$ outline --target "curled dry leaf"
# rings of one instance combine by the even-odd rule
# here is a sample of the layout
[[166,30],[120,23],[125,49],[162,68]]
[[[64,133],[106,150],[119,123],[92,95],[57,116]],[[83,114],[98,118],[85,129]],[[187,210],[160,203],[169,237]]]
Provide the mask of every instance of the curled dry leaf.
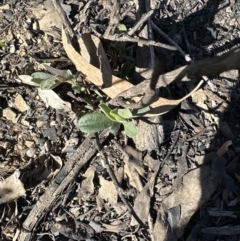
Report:
[[[69,38],[63,28],[62,33],[62,40],[64,48],[68,56],[74,64],[76,66],[77,70],[81,72],[85,75],[87,79],[100,88],[104,85],[104,78],[102,71],[94,66],[88,63],[73,47],[70,42]],[[203,81],[200,81],[198,85],[188,94],[182,98],[177,100],[170,100],[162,98],[155,98],[155,102],[151,104],[151,111],[145,115],[146,117],[151,116],[156,116],[161,115],[169,111],[175,107],[185,99],[187,98],[194,92],[202,85]],[[115,97],[122,92],[131,88],[133,85],[127,81],[112,75],[111,80],[112,84],[111,87],[103,88],[102,91],[111,98]],[[138,96],[133,100],[139,101]],[[173,79],[169,83],[175,80]]]

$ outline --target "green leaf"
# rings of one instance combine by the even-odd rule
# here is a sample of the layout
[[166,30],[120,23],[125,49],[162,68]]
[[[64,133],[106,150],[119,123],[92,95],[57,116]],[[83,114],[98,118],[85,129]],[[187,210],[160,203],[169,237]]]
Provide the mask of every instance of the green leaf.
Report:
[[40,86],[40,85],[43,80],[44,79],[40,79],[34,78],[35,79],[31,79],[31,81]]
[[132,118],[133,115],[132,114],[130,110],[128,109],[118,109],[117,111],[118,115],[125,119]]
[[118,51],[123,50],[123,52],[125,52],[126,42],[116,42],[116,46]]
[[90,113],[92,114],[87,114],[80,118],[79,123],[78,122],[81,131],[88,133],[92,133],[101,131],[107,128],[112,127],[115,123],[108,118],[102,113]]
[[119,56],[119,59],[122,61],[131,61],[129,62],[134,63],[135,59],[133,57],[125,55],[125,52],[123,55]]
[[80,94],[83,90],[84,92],[84,87],[83,87],[79,85],[72,85],[72,88],[74,92],[74,94]]
[[138,134],[136,126],[135,127],[134,123],[130,122],[127,122],[127,121],[123,123],[125,132],[126,132],[126,135],[131,138],[134,138]]
[[110,132],[114,135],[116,135],[119,130],[119,129],[121,125],[121,124],[117,122],[112,122],[114,123],[110,128]]
[[40,85],[41,89],[51,89],[55,88],[58,85],[62,83],[63,82],[59,81],[58,77],[54,75],[42,81]]
[[31,75],[32,79],[39,79],[43,80],[47,79],[52,76],[55,76],[49,73],[43,72],[36,72]]
[[120,32],[127,32],[127,27],[123,24],[119,24],[117,27]]
[[110,114],[111,110],[108,106],[104,104],[100,104],[99,106],[104,113],[110,120],[115,121],[117,120]]
[[0,40],[0,48],[1,48],[5,47],[5,43],[4,42]]
[[150,107],[148,106],[138,109],[136,109],[132,111],[133,116],[138,115],[142,115],[150,111]]
[[171,93],[168,87],[161,87],[160,89],[161,93],[161,97],[167,98],[171,98]]
[[103,98],[103,95],[96,89],[94,89],[94,91],[99,97]]
[[127,121],[125,119],[120,116],[117,112],[117,110],[111,110],[109,114],[111,115],[109,116],[112,116],[115,121],[120,122],[122,122],[120,123]]

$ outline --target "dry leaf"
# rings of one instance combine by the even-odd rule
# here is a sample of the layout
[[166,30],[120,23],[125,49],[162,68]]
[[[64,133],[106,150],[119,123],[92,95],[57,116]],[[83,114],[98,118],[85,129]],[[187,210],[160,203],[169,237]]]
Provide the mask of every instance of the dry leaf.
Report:
[[38,88],[38,94],[42,100],[43,101],[45,102],[46,106],[46,107],[50,106],[55,109],[62,109],[67,112],[70,111],[71,111],[71,104],[68,102],[63,101],[53,90],[49,90],[43,89]]
[[112,75],[112,71],[107,57],[104,49],[99,38],[93,35],[88,34],[84,34],[78,41],[80,46],[81,51],[81,55],[87,62],[96,67],[100,69],[102,73],[102,80],[103,78],[104,87],[110,87],[111,85]]
[[[152,197],[154,193],[153,189],[155,184],[156,176],[158,173],[158,171],[160,162],[156,168],[155,172],[151,177],[150,179],[146,184],[143,189],[136,198],[134,202],[134,210],[140,219],[143,223],[146,223],[148,219],[150,208],[150,202]],[[133,216],[131,220],[131,225],[133,226],[138,224],[138,223]]]
[[204,103],[207,99],[207,97],[203,90],[201,89],[199,89],[199,90],[195,92],[192,96],[192,100],[194,104],[195,103],[198,107],[202,108],[202,109],[207,111],[208,110],[208,106]]
[[[101,70],[88,63],[73,47],[70,42],[70,40],[63,28],[62,33],[62,40],[64,48],[68,56],[74,64],[78,71],[82,72],[86,77],[87,79],[100,88],[102,87],[104,83]],[[188,94],[182,98],[178,100],[170,100],[162,98],[155,98],[155,102],[151,106],[152,108],[149,114],[144,115],[147,117],[150,116],[157,116],[165,113],[169,111],[175,107],[185,99],[187,98],[194,92],[202,85],[203,81],[200,81],[198,85]],[[112,75],[112,86],[101,90],[112,99],[122,92],[131,88],[133,85],[127,81]],[[134,98],[135,101],[139,101],[139,98]]]
[[19,170],[16,170],[12,175],[7,178],[0,181],[0,204],[5,203],[7,203],[15,200],[24,195],[25,195],[25,190],[22,182],[19,180],[20,172]]
[[[64,30],[62,32],[62,39],[64,48],[68,56],[74,64],[76,66],[77,70],[83,73],[89,81],[90,81],[95,85],[101,88],[103,84],[102,74],[101,70],[88,63],[73,47],[70,42]],[[112,86],[108,88],[104,88],[102,91],[111,98],[113,98],[123,91],[128,89],[132,87],[132,84],[120,78],[113,76],[112,77]]]
[[180,205],[181,209],[181,216],[176,228],[175,232],[178,238],[182,236],[184,229],[188,223],[193,214],[208,200],[216,188],[217,182],[211,179],[211,170],[210,166],[203,166],[196,169],[186,174],[183,178],[183,184],[163,201],[163,202],[167,209],[169,209]]
[[87,170],[83,176],[83,177],[87,178],[81,182],[81,187],[78,192],[78,194],[77,196],[82,199],[87,200],[94,192],[94,186],[93,179],[95,175],[96,168],[94,166],[90,166]]
[[102,176],[99,176],[99,179],[101,187],[99,189],[98,197],[107,201],[111,204],[113,204],[117,203],[118,195],[117,191],[112,181],[105,180]]

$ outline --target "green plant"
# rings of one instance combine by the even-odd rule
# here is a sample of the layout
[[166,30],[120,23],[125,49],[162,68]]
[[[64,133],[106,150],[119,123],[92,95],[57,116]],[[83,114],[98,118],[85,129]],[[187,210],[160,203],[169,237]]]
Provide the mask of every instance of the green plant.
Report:
[[113,72],[116,75],[122,78],[126,78],[130,81],[133,77],[134,71],[134,59],[126,54],[127,49],[132,47],[133,46],[127,47],[126,46],[126,42],[111,42],[108,48],[107,53],[111,60]]
[[[97,112],[84,115],[79,121],[79,126],[81,131],[88,133],[93,133],[99,131],[101,131],[107,128],[110,128],[110,131],[114,134],[116,134],[122,123],[124,128],[124,129],[128,137],[133,138],[138,134],[137,129],[133,122],[129,121],[128,119],[135,117],[132,112],[128,109],[110,109],[107,105],[103,104],[100,104],[99,106],[103,113],[99,113]],[[150,109],[148,108],[150,107],[139,110],[141,114],[145,113]],[[139,112],[135,110],[135,115],[139,114]]]
[[4,42],[0,40],[0,48],[1,48],[5,47],[5,43]]
[[56,87],[62,83],[67,82],[71,84],[75,94],[77,93],[81,93],[84,89],[84,87],[80,86],[75,77],[71,72],[72,71],[68,70],[68,75],[69,76],[65,77],[58,75],[54,75],[49,73],[41,72],[36,72],[31,75],[32,79],[32,83],[33,82],[39,85],[41,89],[52,89]]
[[123,24],[119,24],[117,27],[117,32],[122,33],[124,33],[128,31],[127,27],[125,27],[127,26]]

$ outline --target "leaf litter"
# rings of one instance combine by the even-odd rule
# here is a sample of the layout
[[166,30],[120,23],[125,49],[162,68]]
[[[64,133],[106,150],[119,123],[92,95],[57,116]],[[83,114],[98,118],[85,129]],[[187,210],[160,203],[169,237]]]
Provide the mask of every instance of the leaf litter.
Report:
[[[78,41],[81,48],[80,53],[73,47],[66,29],[62,29],[62,38],[64,50],[55,43],[59,43],[62,24],[54,1],[47,1],[43,3],[30,3],[29,8],[21,8],[33,16],[33,21],[23,20],[30,27],[26,28],[16,20],[15,29],[8,26],[12,19],[11,11],[19,12],[7,4],[1,10],[4,20],[1,24],[6,26],[1,34],[5,34],[1,65],[3,81],[0,85],[2,115],[0,121],[0,149],[2,186],[1,193],[2,203],[10,203],[10,206],[0,205],[1,216],[10,221],[3,228],[1,236],[2,240],[28,240],[50,238],[61,240],[68,238],[75,240],[88,240],[100,238],[104,240],[177,240],[181,238],[187,240],[211,240],[206,234],[210,234],[215,238],[220,235],[223,240],[229,240],[229,235],[239,236],[238,223],[229,218],[238,216],[238,200],[239,124],[239,88],[236,81],[236,73],[233,71],[226,76],[221,74],[221,80],[215,76],[211,79],[212,83],[202,87],[202,82],[189,81],[193,76],[187,76],[173,84],[175,76],[188,67],[176,68],[183,65],[174,51],[169,54],[173,60],[160,77],[159,87],[171,84],[168,88],[173,99],[157,98],[151,105],[151,111],[144,116],[155,117],[151,119],[142,118],[136,120],[139,136],[132,140],[127,140],[120,128],[114,143],[110,142],[111,136],[104,140],[109,133],[103,132],[99,142],[104,142],[103,149],[109,164],[103,164],[103,158],[95,154],[99,150],[92,135],[87,136],[78,129],[77,119],[86,113],[86,103],[93,103],[94,96],[90,82],[109,97],[99,94],[106,101],[123,93],[131,93],[133,85],[120,77],[112,75],[111,60],[106,57],[106,44],[116,36],[114,28],[123,33],[118,37],[134,43],[134,39],[128,38],[126,34],[136,21],[132,7],[125,5],[112,4],[107,1],[93,5],[92,0],[88,3],[70,1],[77,5],[72,5],[68,2],[61,6],[70,20],[69,9],[74,6],[72,12],[79,21],[76,26],[84,33]],[[180,8],[196,13],[188,16],[182,23],[186,26],[180,31],[178,24],[172,26],[168,19],[176,15],[181,19],[175,3],[169,2],[168,18],[162,19],[161,26],[169,37],[184,49],[182,37],[188,46],[190,40],[191,48],[186,51],[197,59],[206,54],[203,49],[211,51],[214,47],[210,40],[215,37],[215,30],[209,25],[207,33],[197,18],[214,10],[206,4],[206,9],[199,12],[187,3],[179,3]],[[68,83],[62,83],[53,90],[40,89],[31,81],[33,72],[48,70],[53,75],[60,75],[67,72],[60,72],[61,65],[57,65],[59,59],[69,67],[68,57],[81,74],[77,80],[85,88],[66,96],[67,91],[73,91]],[[223,19],[230,21],[222,8],[216,15],[216,24]],[[192,26],[189,22],[195,21],[201,30],[191,39]],[[218,214],[218,219],[206,212],[199,213],[199,209],[207,211],[207,206],[213,208]],[[18,200],[19,216],[11,205],[13,200]],[[140,39],[138,47],[143,43],[151,57],[150,45]],[[205,228],[199,228],[195,221],[202,222],[206,219]],[[9,181],[16,172],[20,174],[20,179]],[[73,112],[77,100],[80,116]],[[109,168],[115,173],[117,183],[110,174]],[[104,8],[96,16],[97,5]],[[237,30],[238,26],[235,22],[230,32]],[[91,101],[81,101],[92,94]],[[108,26],[103,20],[107,16],[110,22]],[[219,28],[219,35],[224,36],[224,31]],[[100,40],[95,34],[101,37],[105,29],[104,38]],[[6,191],[6,184],[9,182],[11,188]],[[92,30],[90,35],[87,28],[88,23]],[[80,93],[81,97],[68,98]],[[137,101],[141,98],[133,96],[132,100]],[[129,1],[137,8],[138,3]],[[142,32],[139,36],[150,37]],[[80,18],[82,11],[86,19]],[[143,23],[147,19],[137,18]],[[196,37],[200,45],[195,45]],[[43,68],[42,62],[49,67]],[[231,210],[232,216],[227,215]],[[233,84],[228,83],[231,78]],[[99,19],[102,23],[93,20]],[[222,233],[217,226],[222,228]],[[70,66],[74,72],[74,66]]]

